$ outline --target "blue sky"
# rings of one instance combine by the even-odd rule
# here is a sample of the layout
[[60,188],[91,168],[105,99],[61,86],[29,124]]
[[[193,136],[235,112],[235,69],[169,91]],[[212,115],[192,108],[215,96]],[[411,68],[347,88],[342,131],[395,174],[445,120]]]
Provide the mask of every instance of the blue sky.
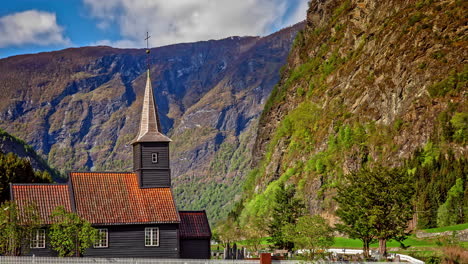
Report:
[[0,58],[21,54],[57,50],[69,47],[104,45],[123,48],[140,48],[145,46],[143,39],[147,30],[151,33],[150,46],[154,47],[177,43],[222,38],[231,36],[266,35],[305,19],[308,0],[143,0],[16,0],[14,1],[3,1],[0,11]]

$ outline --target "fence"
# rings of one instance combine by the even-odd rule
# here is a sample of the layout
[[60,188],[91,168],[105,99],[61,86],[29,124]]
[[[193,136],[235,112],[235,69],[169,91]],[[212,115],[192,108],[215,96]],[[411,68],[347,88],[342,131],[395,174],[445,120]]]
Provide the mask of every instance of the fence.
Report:
[[[151,263],[164,264],[259,264],[260,260],[223,260],[209,259],[211,260],[203,259],[199,260],[185,259],[148,259],[126,258],[76,258],[72,257],[68,258],[48,257],[9,257],[4,256],[0,258],[0,264],[27,264],[31,263],[46,264],[86,264],[91,263],[95,264],[104,263],[129,264],[147,264]],[[308,263],[300,260],[273,260],[271,264],[303,264]],[[357,262],[360,264],[379,264],[380,262]],[[344,262],[328,262],[320,261],[321,264],[326,263],[346,263]],[[388,262],[381,262],[382,263],[388,264]],[[353,262],[345,262],[349,264]],[[397,261],[392,263],[397,264]]]
[[259,264],[259,260],[223,260],[209,259],[211,260],[203,259],[198,260],[194,259],[155,259],[133,258],[78,258],[72,257],[68,258],[50,257],[18,257],[4,256],[0,258],[0,264],[27,264],[31,263],[46,264],[84,264],[91,263],[95,264],[104,263],[127,264],[148,264],[152,263],[163,264],[224,264]]

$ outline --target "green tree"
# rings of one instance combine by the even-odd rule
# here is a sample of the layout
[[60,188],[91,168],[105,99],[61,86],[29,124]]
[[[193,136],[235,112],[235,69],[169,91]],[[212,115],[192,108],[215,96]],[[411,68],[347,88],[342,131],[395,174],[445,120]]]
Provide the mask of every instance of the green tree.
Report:
[[9,199],[9,183],[48,183],[52,181],[51,176],[46,172],[35,172],[30,163],[27,159],[21,158],[13,153],[4,154],[0,152],[0,203],[5,201]]
[[337,194],[334,198],[338,203],[339,207],[336,211],[336,215],[341,218],[341,223],[337,224],[336,225],[337,230],[346,234],[353,239],[360,239],[363,243],[363,251],[365,259],[370,257],[369,252],[370,244],[376,241],[374,234],[374,230],[368,212],[368,206],[362,206],[367,204],[367,197],[362,196],[359,188],[349,188],[348,185],[338,186]]
[[66,211],[63,207],[57,207],[52,214],[53,222],[50,228],[49,236],[50,238],[50,243],[53,249],[58,252],[58,255],[62,257],[77,256],[81,256],[85,251],[85,250],[91,246],[98,235],[96,229],[91,226],[91,224],[74,213]]
[[264,221],[260,218],[255,216],[252,216],[249,220],[247,225],[242,228],[243,238],[244,236],[246,244],[253,250],[253,251],[258,252],[262,243],[263,239],[267,236],[267,226],[266,226]]
[[437,214],[437,223],[439,227],[451,225],[459,224],[464,222],[464,211],[463,209],[464,203],[463,199],[464,195],[463,183],[463,179],[458,178],[455,185],[451,187],[448,193],[446,201],[439,207]]
[[[359,238],[363,240],[365,236],[371,235],[379,240],[379,253],[384,256],[387,254],[386,249],[386,241],[390,239],[394,239],[401,242],[409,235],[406,231],[408,225],[408,221],[412,219],[413,213],[413,206],[412,199],[414,190],[413,186],[412,179],[408,174],[399,168],[392,169],[380,166],[372,169],[364,168],[357,172],[349,174],[345,177],[346,182],[345,187],[347,190],[339,192],[337,196],[341,212],[343,224],[349,228],[353,228],[357,230],[361,229],[363,236]],[[353,199],[343,199],[343,192],[350,194]],[[367,218],[362,218],[361,214],[365,214]],[[353,236],[360,235],[353,232]],[[368,224],[363,223],[368,219]],[[358,220],[352,220],[353,216]],[[358,202],[354,202],[355,198]]]
[[318,215],[310,216],[312,215],[307,215],[298,218],[296,224],[289,224],[283,227],[283,231],[288,240],[293,241],[295,249],[305,249],[308,251],[304,254],[308,260],[312,260],[320,258],[324,258],[327,249],[328,249],[333,245],[334,241],[333,230],[326,219]]
[[216,233],[219,240],[225,245],[232,242],[237,241],[239,240],[241,236],[240,231],[240,227],[239,227],[237,222],[235,221],[230,217],[229,216],[226,220],[220,221],[217,225],[215,229],[215,233]]
[[[415,208],[418,214],[418,221],[417,226],[421,229],[432,228],[437,227],[438,209],[447,199],[449,190],[454,186],[458,178],[464,179],[468,173],[468,163],[466,158],[462,157],[456,157],[453,152],[441,153],[432,157],[430,163],[424,163],[427,158],[428,154],[421,151],[416,152],[414,158],[409,160],[405,166],[415,181]],[[463,201],[468,205],[468,193],[465,189],[466,194],[463,195]],[[465,212],[465,217],[468,217]]]
[[268,232],[270,236],[269,242],[274,244],[278,248],[282,248],[286,249],[290,251],[294,248],[294,243],[289,239],[285,235],[283,231],[283,227],[290,224],[295,224],[298,218],[303,215],[305,206],[301,200],[295,197],[296,191],[295,187],[293,185],[285,186],[282,182],[275,194],[275,205],[272,214],[272,219],[269,225]]
[[41,226],[40,216],[39,216],[36,205],[30,205],[26,206],[21,210],[19,210],[17,204],[11,201],[8,201],[3,203],[0,207],[0,255],[15,256],[20,255],[22,249],[29,249],[28,243],[30,242],[30,236],[33,231]]

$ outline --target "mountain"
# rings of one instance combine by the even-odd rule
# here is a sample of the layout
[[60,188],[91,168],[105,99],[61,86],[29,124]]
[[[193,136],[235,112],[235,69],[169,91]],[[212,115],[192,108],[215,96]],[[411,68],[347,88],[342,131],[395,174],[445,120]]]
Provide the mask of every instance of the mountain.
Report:
[[[274,194],[281,184],[288,184],[296,187],[298,197],[304,200],[310,214],[322,214],[333,222],[337,219],[333,215],[337,205],[333,198],[337,186],[341,184],[344,175],[358,170],[362,167],[378,165],[403,168],[414,177],[416,189],[415,204],[418,213],[415,219],[420,227],[432,227],[436,225],[438,211],[447,199],[449,190],[461,179],[465,188],[461,210],[468,205],[467,157],[468,127],[467,80],[468,82],[466,15],[468,5],[466,1],[433,1],[318,0],[310,2],[305,28],[297,36],[280,80],[267,101],[260,119],[253,149],[253,170],[246,179],[241,200],[230,213],[244,226],[254,218],[267,219],[274,206]],[[464,211],[464,221],[460,215],[458,222],[468,221],[468,211]]]
[[[224,39],[174,45],[151,49],[149,57],[151,77],[164,131],[173,139],[171,149],[172,175],[174,179],[175,191],[180,208],[189,209],[207,208],[210,219],[216,219],[226,214],[231,207],[239,190],[251,157],[251,149],[254,141],[257,122],[262,106],[279,77],[279,69],[284,64],[297,31],[303,27],[302,23],[265,37],[232,37]],[[5,99],[0,101],[0,127],[24,139],[49,161],[52,166],[63,172],[68,170],[121,171],[131,170],[131,147],[129,143],[136,134],[144,87],[146,64],[145,51],[136,49],[118,49],[107,47],[84,47],[45,53],[15,56],[0,60],[0,91]]]

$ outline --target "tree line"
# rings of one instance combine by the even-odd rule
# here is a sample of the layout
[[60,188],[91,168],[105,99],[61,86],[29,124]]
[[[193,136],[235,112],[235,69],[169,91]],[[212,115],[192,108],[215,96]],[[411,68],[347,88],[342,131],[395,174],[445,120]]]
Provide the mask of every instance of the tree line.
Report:
[[465,158],[456,159],[451,152],[434,156],[431,160],[426,156],[418,155],[413,159],[409,160],[402,166],[395,168],[380,166],[364,166],[359,170],[344,176],[333,198],[338,208],[335,213],[339,220],[332,229],[326,219],[317,215],[308,215],[303,201],[297,197],[294,184],[281,183],[275,193],[275,204],[269,217],[262,219],[252,216],[241,226],[237,212],[241,210],[235,208],[226,220],[218,224],[216,231],[219,240],[226,242],[242,240],[249,244],[256,252],[264,240],[276,248],[289,250],[307,249],[308,259],[321,257],[320,253],[333,245],[333,236],[339,233],[363,242],[364,257],[369,258],[369,248],[372,243],[379,242],[379,254],[383,256],[387,255],[386,242],[392,239],[401,243],[404,249],[403,241],[409,236],[408,224],[416,215],[418,222],[418,228],[426,228],[464,223],[468,221],[468,192],[467,183],[468,167]]

